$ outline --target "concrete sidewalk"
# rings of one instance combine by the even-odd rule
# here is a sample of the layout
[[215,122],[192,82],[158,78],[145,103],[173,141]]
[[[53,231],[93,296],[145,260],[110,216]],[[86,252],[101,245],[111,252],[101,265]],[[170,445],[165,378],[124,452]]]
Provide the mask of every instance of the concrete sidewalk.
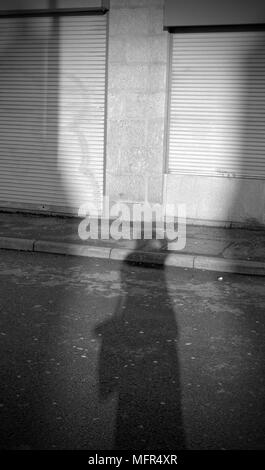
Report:
[[181,267],[246,274],[265,275],[265,231],[197,226],[187,226],[187,241],[185,249],[180,251],[175,250],[176,246],[174,242],[162,245],[159,249],[156,240],[146,240],[137,241],[137,250],[135,240],[94,240],[82,241],[78,234],[78,225],[82,219],[34,215],[2,212],[0,216],[0,249],[6,249],[41,252],[109,259],[116,260],[124,260],[130,253],[130,259],[134,258],[136,262],[158,264],[163,263],[167,266]]

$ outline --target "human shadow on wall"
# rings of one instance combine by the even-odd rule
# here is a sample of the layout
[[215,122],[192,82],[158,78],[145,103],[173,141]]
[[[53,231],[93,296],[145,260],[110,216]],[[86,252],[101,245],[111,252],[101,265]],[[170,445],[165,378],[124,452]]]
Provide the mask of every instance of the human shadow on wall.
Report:
[[[117,308],[112,317],[97,326],[96,333],[101,336],[102,341],[98,367],[99,395],[101,401],[107,400],[115,391],[118,396],[114,448],[122,450],[154,450],[161,449],[174,450],[185,449],[185,441],[181,405],[181,387],[178,354],[178,327],[167,289],[164,266],[165,257],[160,267],[151,269],[145,266],[144,271],[135,266],[135,253],[131,252],[123,262],[121,272],[121,295],[119,299]],[[141,243],[139,240],[136,251]]]

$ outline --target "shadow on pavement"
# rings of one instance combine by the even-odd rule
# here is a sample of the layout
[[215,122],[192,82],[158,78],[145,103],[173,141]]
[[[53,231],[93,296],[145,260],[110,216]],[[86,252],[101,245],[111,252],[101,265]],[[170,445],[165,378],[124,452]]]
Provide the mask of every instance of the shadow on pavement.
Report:
[[[99,395],[101,401],[107,400],[115,391],[118,395],[114,449],[130,450],[185,449],[185,439],[182,421],[181,398],[181,387],[179,373],[178,348],[178,327],[167,289],[163,263],[158,269],[159,275],[156,280],[160,287],[157,291],[149,291],[139,288],[138,270],[134,268],[133,255],[129,255],[124,261],[121,270],[121,294],[116,311],[110,319],[97,326],[96,333],[101,336],[102,341],[98,367],[99,381]],[[151,271],[147,266],[142,280],[150,281]]]

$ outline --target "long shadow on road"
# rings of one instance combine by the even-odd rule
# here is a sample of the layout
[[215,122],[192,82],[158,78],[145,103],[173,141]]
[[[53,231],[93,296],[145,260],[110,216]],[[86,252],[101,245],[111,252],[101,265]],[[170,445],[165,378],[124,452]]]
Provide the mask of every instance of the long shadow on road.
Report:
[[157,270],[156,284],[160,288],[151,290],[145,288],[145,282],[150,285],[150,276],[153,271],[146,268],[141,277],[142,289],[139,285],[139,271],[134,268],[133,253],[124,260],[121,271],[121,294],[117,308],[112,317],[97,326],[96,333],[101,336],[102,341],[98,367],[100,399],[104,401],[115,391],[118,395],[118,400],[116,420],[115,441],[115,449],[153,450],[162,449],[176,450],[185,448],[185,439],[182,421],[181,398],[181,388],[179,372],[178,349],[178,328],[174,311],[168,294],[163,263]]

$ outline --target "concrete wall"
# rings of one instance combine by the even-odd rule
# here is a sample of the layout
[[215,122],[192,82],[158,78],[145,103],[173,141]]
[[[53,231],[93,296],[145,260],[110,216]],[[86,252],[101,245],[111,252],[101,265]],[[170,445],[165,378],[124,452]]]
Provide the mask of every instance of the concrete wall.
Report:
[[264,23],[265,19],[265,9],[264,0],[206,0],[165,0],[165,25],[169,27],[179,26],[232,25]]
[[239,223],[240,225],[257,227],[265,224],[265,182],[261,180],[233,178],[210,177],[183,175],[167,175],[166,190],[166,198],[168,203],[185,203],[187,207],[187,216],[191,222],[210,224],[217,225],[221,222],[221,225],[231,222]]
[[108,69],[107,118],[107,148],[106,191],[112,201],[122,200],[131,201],[142,201],[147,197],[150,202],[161,202],[164,158],[164,138],[167,60],[168,42],[168,33],[163,31],[163,0],[111,0],[109,16],[109,46]]

